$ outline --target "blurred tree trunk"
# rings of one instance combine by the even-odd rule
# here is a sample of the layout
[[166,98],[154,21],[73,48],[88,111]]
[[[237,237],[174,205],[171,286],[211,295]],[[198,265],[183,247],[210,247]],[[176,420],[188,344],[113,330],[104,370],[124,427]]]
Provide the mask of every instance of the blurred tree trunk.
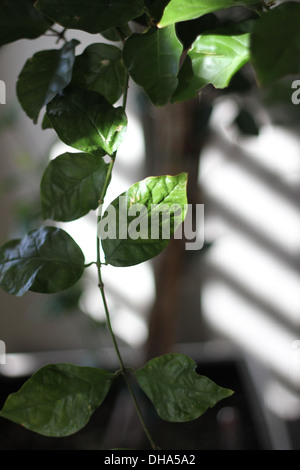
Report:
[[[200,154],[206,138],[209,119],[211,111],[210,94],[205,93],[196,99],[187,102],[156,108],[148,104],[143,111],[143,119],[146,148],[147,174],[154,176],[164,174],[175,175],[182,172],[188,172],[188,202],[193,208],[202,201],[198,182],[199,164]],[[185,239],[173,239],[163,253],[154,260],[154,266],[156,289],[156,299],[150,313],[149,324],[149,337],[146,349],[147,359],[169,352],[173,349],[174,345],[180,338],[180,323],[188,322],[191,314],[200,318],[200,287],[189,268],[189,261],[195,252],[185,250]],[[193,289],[198,301],[186,302],[186,286]]]

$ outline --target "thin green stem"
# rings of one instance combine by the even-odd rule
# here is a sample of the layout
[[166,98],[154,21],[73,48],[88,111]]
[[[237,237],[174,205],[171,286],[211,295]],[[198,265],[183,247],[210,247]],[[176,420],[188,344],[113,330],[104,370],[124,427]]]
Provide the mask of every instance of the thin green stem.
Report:
[[[111,176],[116,156],[116,151],[111,157],[106,177],[101,193],[99,201],[99,206],[97,218],[97,263],[96,261],[98,276],[98,285],[102,298],[108,328],[119,363],[120,367],[120,372],[123,376],[130,394],[142,427],[150,443],[153,450],[158,449],[153,440],[149,432],[144,419],[129,378],[128,371],[125,366],[120,351],[112,326],[103,282],[102,277],[101,267],[103,263],[101,261],[101,254],[100,239],[98,235],[98,225],[101,221],[104,198],[111,179]],[[123,98],[123,107],[125,111],[127,101],[129,80],[129,74],[127,74],[125,84]]]

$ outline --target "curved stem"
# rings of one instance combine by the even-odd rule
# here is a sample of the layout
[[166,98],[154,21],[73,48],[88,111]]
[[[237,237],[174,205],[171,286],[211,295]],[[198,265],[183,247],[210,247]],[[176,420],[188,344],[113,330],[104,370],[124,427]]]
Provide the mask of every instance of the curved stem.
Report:
[[[158,449],[153,440],[149,432],[144,419],[133,389],[128,376],[128,371],[125,366],[123,360],[112,326],[102,277],[101,267],[103,263],[101,261],[101,256],[100,239],[98,235],[98,225],[102,218],[102,209],[105,195],[110,182],[116,156],[116,151],[111,157],[106,177],[101,193],[99,201],[99,206],[97,218],[97,261],[98,285],[102,298],[107,324],[113,344],[118,360],[120,367],[120,372],[122,373],[134,405],[142,427],[150,443],[153,450]],[[125,109],[127,101],[129,78],[129,74],[127,74],[123,97],[123,108]]]

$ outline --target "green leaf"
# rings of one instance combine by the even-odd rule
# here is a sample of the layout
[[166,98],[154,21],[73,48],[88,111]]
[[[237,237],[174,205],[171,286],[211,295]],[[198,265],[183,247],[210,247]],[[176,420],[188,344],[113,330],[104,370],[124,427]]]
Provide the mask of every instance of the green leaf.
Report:
[[84,256],[80,248],[70,236],[64,230],[53,227],[42,227],[30,232],[21,239],[12,240],[3,245],[0,249],[0,285],[6,292],[17,296],[21,296],[29,290],[44,293],[52,293],[64,290],[74,285],[80,278],[84,271]]
[[268,12],[256,21],[253,32],[251,36],[251,59],[258,81],[262,86],[270,84],[276,80],[287,75],[300,73],[300,32],[299,28],[300,8],[300,4],[295,2],[288,2],[282,4]]
[[0,20],[0,46],[23,38],[32,39],[36,38],[43,34],[53,23],[41,13],[36,10],[33,5],[35,0],[0,0],[0,9],[1,13]]
[[169,4],[165,7],[164,13],[160,21],[158,26],[162,28],[178,22],[190,20],[197,18],[205,14],[220,10],[238,6],[247,6],[260,3],[254,0],[184,0],[171,0]]
[[37,0],[35,4],[36,8],[54,21],[69,29],[79,29],[94,34],[99,33],[113,27],[122,26],[130,21],[143,14],[145,7],[143,0],[96,0],[87,0],[83,1],[77,0]]
[[95,91],[101,94],[112,104],[116,102],[121,96],[124,90],[126,78],[126,70],[122,58],[122,53],[120,49],[112,45],[96,43],[88,46],[81,55],[76,57],[73,72],[72,85],[77,87]]
[[128,191],[123,193],[108,206],[99,225],[98,230],[107,263],[112,265],[125,267],[139,264],[156,256],[167,246],[172,235],[185,218],[187,206],[186,190],[187,180],[187,174],[183,173],[176,176],[168,176],[150,177],[131,186]]
[[75,58],[75,47],[80,42],[73,40],[64,45],[62,49],[58,50],[49,50],[37,52],[32,58],[28,59],[24,67],[21,72],[17,82],[17,94],[19,101],[27,115],[36,123],[38,119],[41,109],[47,104],[70,83],[72,76],[72,71]]
[[179,68],[179,62],[183,48],[176,35],[174,26],[160,30],[154,27],[143,34],[134,34],[129,37],[125,44],[123,54],[125,64],[131,76],[136,83],[143,88],[153,103],[157,106],[165,105],[169,100],[178,83],[177,76]]
[[128,37],[132,32],[128,24],[123,25],[117,28],[110,28],[104,31],[100,31],[102,36],[110,41],[115,42],[119,42]]
[[93,153],[102,156],[106,153],[113,154],[122,142],[126,131],[127,123],[127,119],[124,111],[122,107],[115,108],[109,104],[105,98],[96,92],[87,90],[73,88],[64,91],[64,93],[54,98],[47,106],[47,115],[53,127],[62,141],[68,145],[84,152]]
[[202,87],[210,83],[216,88],[222,89],[227,87],[232,77],[249,59],[249,46],[250,34],[213,34],[205,33],[197,38],[187,55],[178,77],[179,83],[172,98],[172,102],[184,101],[194,97]]
[[62,437],[75,433],[85,426],[93,413],[103,402],[111,386],[114,375],[107,371],[90,367],[82,367],[70,364],[50,364],[40,369],[23,385],[19,391],[8,396],[1,412],[0,416],[22,425],[30,430],[46,436]]
[[171,353],[152,359],[143,367],[134,373],[140,386],[154,405],[160,417],[166,421],[177,422],[191,421],[201,416],[207,409],[212,407],[221,400],[232,395],[233,391],[218,386],[212,381],[206,377],[196,373],[196,363],[190,358],[184,355]]
[[42,214],[45,219],[49,218],[58,221],[69,221],[77,219],[85,215],[91,210],[95,210],[99,204],[99,200],[106,176],[108,165],[102,159],[92,154],[80,153],[64,153],[51,161],[45,171],[41,181],[41,192]]

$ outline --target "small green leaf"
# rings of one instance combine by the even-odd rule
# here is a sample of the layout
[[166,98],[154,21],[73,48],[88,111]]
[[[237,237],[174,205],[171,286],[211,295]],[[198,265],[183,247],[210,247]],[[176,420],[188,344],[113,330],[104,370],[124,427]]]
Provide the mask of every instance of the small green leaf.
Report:
[[176,176],[168,176],[150,177],[135,184],[113,201],[107,208],[99,225],[98,230],[105,256],[106,262],[112,265],[125,267],[141,263],[156,256],[167,246],[172,235],[185,218],[187,206],[186,190],[187,180],[187,174],[183,173]]
[[295,2],[286,2],[273,9],[258,19],[255,24],[251,38],[251,59],[259,83],[264,86],[270,84],[276,80],[285,76],[300,73],[300,32],[299,28],[300,8],[300,4]]
[[77,219],[85,215],[91,210],[95,210],[99,204],[99,200],[106,176],[108,165],[100,158],[92,154],[80,153],[64,153],[51,161],[45,171],[41,181],[41,192],[42,214],[45,219],[49,218],[58,221],[69,221]]
[[183,48],[176,35],[174,25],[160,30],[154,27],[143,34],[134,34],[129,37],[125,44],[123,54],[125,64],[131,76],[136,83],[143,88],[153,103],[157,106],[165,105],[169,100],[177,86],[177,75],[179,68],[179,62]]
[[101,32],[102,36],[110,41],[115,42],[119,42],[128,37],[132,32],[128,24],[115,28],[113,27]]
[[53,20],[68,29],[79,29],[95,35],[112,27],[122,26],[126,23],[142,15],[145,9],[144,0],[117,0],[112,1],[108,0],[85,0],[84,2],[71,0],[37,0],[35,4],[37,9]]
[[29,290],[44,293],[52,293],[62,291],[74,285],[80,278],[84,271],[84,256],[80,248],[70,236],[64,230],[53,227],[42,227],[30,232],[21,239],[13,240],[8,242],[0,248],[0,285],[6,292],[17,296],[21,296]]
[[67,436],[78,431],[86,425],[94,411],[102,404],[111,386],[114,375],[107,371],[90,367],[82,367],[70,364],[50,364],[40,369],[23,385],[19,391],[8,396],[1,412],[0,416],[22,425],[28,429],[42,435],[58,437]]
[[88,46],[81,55],[76,57],[73,72],[72,85],[77,87],[95,91],[101,94],[112,104],[116,102],[121,96],[124,90],[126,78],[126,70],[122,58],[122,53],[120,49],[112,45],[97,43]]
[[196,365],[195,361],[185,355],[172,353],[152,359],[143,367],[134,373],[140,386],[154,405],[160,417],[166,421],[177,422],[191,421],[198,418],[209,408],[213,407],[221,400],[232,395],[233,391],[218,386],[211,380],[196,373]]
[[43,34],[53,23],[40,12],[35,9],[33,5],[35,1],[31,0],[0,0],[0,9],[1,13],[0,20],[0,46],[23,38],[30,39],[36,38]]
[[178,86],[172,98],[172,102],[183,101],[194,97],[202,87],[210,83],[216,88],[222,89],[227,87],[232,77],[249,59],[249,46],[250,34],[213,34],[205,33],[197,38],[187,55],[178,77],[179,81]]
[[62,49],[58,50],[49,50],[37,52],[32,58],[28,59],[20,74],[17,84],[17,95],[22,107],[28,116],[36,123],[38,119],[41,109],[47,104],[70,83],[72,76],[72,71],[75,58],[75,48],[78,43],[75,39],[64,45]]
[[112,155],[123,141],[127,126],[127,119],[124,111],[122,107],[115,108],[107,102],[107,100],[97,92],[87,90],[70,88],[52,100],[47,106],[47,115],[53,127],[62,141],[68,145],[84,152],[94,153],[102,157],[106,153]]
[[162,28],[175,23],[195,19],[205,14],[220,10],[238,6],[247,6],[259,3],[254,0],[183,0],[171,0],[169,4],[166,7],[158,26]]

